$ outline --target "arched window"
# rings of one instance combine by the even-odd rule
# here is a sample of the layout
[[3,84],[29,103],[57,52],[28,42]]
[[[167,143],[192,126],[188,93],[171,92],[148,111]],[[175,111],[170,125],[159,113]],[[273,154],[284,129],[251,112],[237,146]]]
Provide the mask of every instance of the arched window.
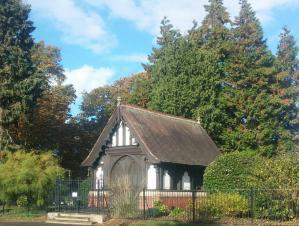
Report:
[[121,121],[114,132],[112,136],[111,145],[113,147],[122,146],[137,145],[136,139],[133,137],[128,126],[123,122]]
[[170,188],[171,180],[170,182],[171,179],[169,174],[167,170],[164,172],[163,179],[163,189],[165,189],[169,190]]
[[120,122],[120,124],[118,130],[118,146],[123,146],[123,122]]
[[95,180],[96,184],[96,189],[102,189],[104,185],[104,173],[101,165],[100,168],[99,166],[96,172],[96,182]]
[[182,179],[182,186],[183,190],[190,190],[191,188],[190,175],[189,177],[188,172],[185,171],[183,176]]
[[153,166],[155,165],[150,165],[150,166],[147,172],[147,188],[150,189],[156,189],[157,175],[157,171],[155,167]]

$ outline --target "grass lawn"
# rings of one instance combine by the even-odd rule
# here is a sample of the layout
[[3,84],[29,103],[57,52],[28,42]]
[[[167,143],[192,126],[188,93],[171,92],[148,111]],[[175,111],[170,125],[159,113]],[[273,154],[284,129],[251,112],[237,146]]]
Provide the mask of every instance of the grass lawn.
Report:
[[17,220],[36,220],[45,219],[46,213],[45,211],[39,210],[28,210],[27,208],[13,207],[6,207],[5,210],[4,214],[1,208],[0,213],[0,220],[8,220],[12,219]]
[[119,225],[126,226],[222,226],[218,224],[203,224],[197,223],[199,224],[189,223],[185,223],[173,221],[163,221],[145,220],[137,220],[131,221],[127,220],[110,220],[103,225],[108,226],[115,226]]
[[147,221],[138,223],[134,224],[130,224],[133,226],[135,225],[138,226],[136,225],[145,226],[196,226],[194,225],[201,226],[215,226],[217,225],[207,224],[200,224],[186,223],[170,221],[171,222],[165,221]]

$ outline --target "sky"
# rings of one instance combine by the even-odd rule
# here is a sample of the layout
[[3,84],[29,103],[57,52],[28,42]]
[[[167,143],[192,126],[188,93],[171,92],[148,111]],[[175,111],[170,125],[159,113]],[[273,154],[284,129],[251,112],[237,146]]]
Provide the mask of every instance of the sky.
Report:
[[[56,46],[61,49],[62,63],[65,70],[66,78],[65,84],[73,84],[78,97],[71,109],[73,115],[78,113],[82,92],[88,92],[97,87],[109,84],[118,79],[144,70],[140,63],[146,63],[147,57],[155,43],[156,38],[159,34],[160,23],[164,16],[168,17],[175,28],[185,34],[192,26],[192,21],[196,20],[200,23],[206,14],[203,6],[208,3],[208,0],[23,0],[31,6],[31,18],[36,28],[33,34],[36,41],[44,40],[47,44]],[[287,25],[297,40],[299,40],[299,0],[249,0],[262,24],[269,48],[275,53],[279,38],[279,34],[283,26]],[[238,0],[224,0],[224,4],[233,19],[238,13],[239,9]]]

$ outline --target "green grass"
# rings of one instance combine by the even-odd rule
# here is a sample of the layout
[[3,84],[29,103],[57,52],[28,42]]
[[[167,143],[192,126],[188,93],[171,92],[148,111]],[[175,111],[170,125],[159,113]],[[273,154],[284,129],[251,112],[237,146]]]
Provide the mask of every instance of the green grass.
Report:
[[196,223],[198,224],[192,223],[186,223],[174,221],[169,221],[143,220],[133,220],[129,221],[123,220],[111,220],[109,223],[109,221],[105,223],[105,225],[110,226],[122,225],[131,226],[221,226],[217,224],[202,224]]
[[10,219],[14,219],[23,220],[21,219],[28,220],[32,220],[43,217],[46,215],[46,211],[44,210],[29,209],[20,207],[7,207],[6,206],[4,214],[2,208],[0,211],[0,218],[1,220]]
[[129,225],[136,226],[168,226],[217,226],[214,224],[198,224],[190,223],[186,223],[171,221],[146,221],[142,222],[137,222]]

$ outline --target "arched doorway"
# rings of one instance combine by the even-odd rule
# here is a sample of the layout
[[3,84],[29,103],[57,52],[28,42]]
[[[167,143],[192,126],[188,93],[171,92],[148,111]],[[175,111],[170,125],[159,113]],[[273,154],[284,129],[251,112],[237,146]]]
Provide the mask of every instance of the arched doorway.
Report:
[[142,189],[143,185],[142,169],[140,165],[133,157],[129,156],[123,156],[115,163],[111,171],[110,184],[111,188],[120,188],[123,190]]

